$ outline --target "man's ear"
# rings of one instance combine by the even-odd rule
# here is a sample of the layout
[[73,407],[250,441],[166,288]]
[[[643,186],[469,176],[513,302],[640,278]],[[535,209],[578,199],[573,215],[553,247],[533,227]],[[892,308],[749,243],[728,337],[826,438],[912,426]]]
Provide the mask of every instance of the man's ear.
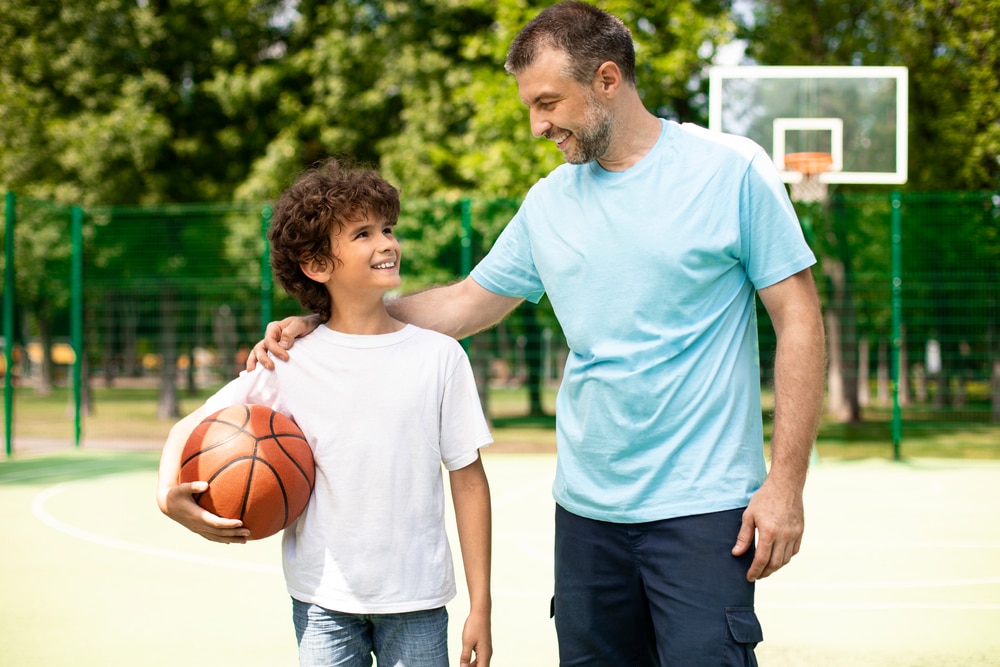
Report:
[[617,64],[612,61],[606,61],[599,66],[594,77],[594,88],[596,93],[612,96],[622,84],[623,78],[621,72]]

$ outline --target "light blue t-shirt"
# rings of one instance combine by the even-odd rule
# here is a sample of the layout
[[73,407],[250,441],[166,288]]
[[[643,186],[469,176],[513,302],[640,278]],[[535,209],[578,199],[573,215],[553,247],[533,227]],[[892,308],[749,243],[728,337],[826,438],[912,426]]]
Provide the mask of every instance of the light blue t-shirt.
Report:
[[661,138],[641,161],[624,172],[607,172],[597,163],[559,166],[534,186],[486,258],[472,271],[473,280],[494,293],[537,301],[547,293],[571,350],[556,403],[558,459],[553,492],[556,502],[571,512],[594,519],[632,523],[745,507],[765,476],[754,293],[815,263],[777,171],[763,149],[748,139],[664,120]]

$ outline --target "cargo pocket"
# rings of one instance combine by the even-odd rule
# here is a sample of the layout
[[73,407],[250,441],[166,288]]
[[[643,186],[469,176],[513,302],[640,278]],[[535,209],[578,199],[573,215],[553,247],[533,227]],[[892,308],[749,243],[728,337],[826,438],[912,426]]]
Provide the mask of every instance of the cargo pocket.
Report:
[[726,609],[727,620],[731,641],[727,643],[723,664],[729,667],[756,667],[757,663],[754,653],[754,647],[763,640],[762,628],[752,607],[736,607]]

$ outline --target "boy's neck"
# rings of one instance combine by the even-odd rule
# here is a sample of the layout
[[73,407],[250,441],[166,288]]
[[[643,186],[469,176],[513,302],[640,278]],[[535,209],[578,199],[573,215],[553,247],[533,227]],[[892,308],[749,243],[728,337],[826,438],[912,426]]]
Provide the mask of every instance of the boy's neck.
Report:
[[342,333],[353,335],[382,335],[396,332],[405,327],[405,323],[391,317],[380,300],[377,305],[363,307],[356,304],[345,304],[335,305],[326,324],[329,329]]

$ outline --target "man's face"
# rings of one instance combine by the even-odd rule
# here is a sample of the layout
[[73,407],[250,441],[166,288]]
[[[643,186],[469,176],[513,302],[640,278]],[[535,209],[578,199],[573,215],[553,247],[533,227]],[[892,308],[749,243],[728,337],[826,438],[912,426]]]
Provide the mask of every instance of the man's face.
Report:
[[532,133],[536,137],[542,137],[554,140],[570,164],[583,164],[598,159],[606,153],[612,139],[613,115],[598,98],[595,90],[572,79],[567,73],[567,57],[564,52],[549,48],[543,50],[532,65],[516,76],[520,98],[528,106]]

